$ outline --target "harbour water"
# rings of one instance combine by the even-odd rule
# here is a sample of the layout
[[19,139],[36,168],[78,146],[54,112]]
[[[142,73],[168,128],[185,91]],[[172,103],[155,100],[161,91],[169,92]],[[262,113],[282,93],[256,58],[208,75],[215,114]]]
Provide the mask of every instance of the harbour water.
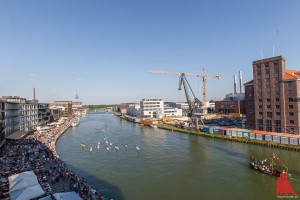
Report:
[[[271,156],[274,151],[278,157],[282,159],[289,168],[292,177],[291,186],[298,195],[300,191],[300,156],[299,152],[288,151],[253,145],[202,137],[148,127],[126,121],[98,110],[89,112],[87,116],[82,118],[79,126],[70,128],[58,141],[56,147],[58,154],[70,167],[74,171],[82,176],[104,196],[122,200],[179,199],[218,199],[229,200],[236,199],[257,200],[276,199],[276,185],[277,177],[266,175],[249,168],[247,164],[249,154],[262,159]],[[103,140],[104,137],[113,143],[113,148],[108,151]],[[80,145],[83,141],[87,146],[83,150]],[[93,151],[89,152],[89,145],[93,145]],[[120,150],[115,150],[114,145],[119,145]],[[100,149],[95,147],[100,140]],[[141,151],[135,150],[138,144]],[[128,150],[123,146],[128,143]]]

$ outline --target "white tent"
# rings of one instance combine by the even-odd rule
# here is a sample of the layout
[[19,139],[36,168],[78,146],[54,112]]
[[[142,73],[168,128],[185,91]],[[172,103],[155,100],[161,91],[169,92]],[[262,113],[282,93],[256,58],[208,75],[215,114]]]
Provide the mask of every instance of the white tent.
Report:
[[39,184],[38,184],[31,186],[27,187],[17,190],[10,192],[10,196],[11,200],[29,200],[36,197],[43,195],[45,193]]
[[66,192],[62,193],[56,193],[52,195],[54,196],[56,200],[82,200],[82,198],[75,192]]
[[25,187],[27,187],[38,184],[38,181],[36,176],[33,171],[28,171],[24,172],[10,176],[8,178],[10,184],[9,186],[10,192],[21,189]]
[[43,195],[44,193],[43,189],[41,187],[38,182],[37,177],[33,171],[28,171],[17,174],[8,177],[9,183],[10,184],[9,189],[10,196],[12,200],[24,200],[34,198]]

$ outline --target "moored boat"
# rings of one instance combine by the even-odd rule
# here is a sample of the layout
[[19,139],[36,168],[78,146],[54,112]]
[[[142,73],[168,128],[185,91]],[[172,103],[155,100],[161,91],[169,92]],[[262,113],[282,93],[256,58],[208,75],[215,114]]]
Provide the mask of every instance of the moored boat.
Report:
[[73,127],[78,126],[78,125],[80,122],[80,118],[78,117],[74,118],[73,118],[71,122],[71,126]]

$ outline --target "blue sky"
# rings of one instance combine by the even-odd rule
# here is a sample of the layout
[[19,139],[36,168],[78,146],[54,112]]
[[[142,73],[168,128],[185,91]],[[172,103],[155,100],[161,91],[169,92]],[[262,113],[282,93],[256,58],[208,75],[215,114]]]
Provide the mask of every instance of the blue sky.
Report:
[[[221,80],[208,79],[208,98],[221,97],[233,90],[232,74],[237,74],[240,69],[243,73],[244,83],[252,79],[252,61],[261,59],[261,48],[265,58],[272,56],[273,44],[275,48],[275,55],[283,55],[286,59],[287,68],[294,69],[300,69],[300,1],[296,0],[285,1],[281,0],[247,1],[233,0],[223,1],[143,0],[91,0],[87,1],[69,0],[20,1],[2,0],[0,6],[0,95],[14,95],[28,98],[32,98],[32,88],[36,86],[37,98],[42,102],[50,102],[56,100],[74,100],[77,89],[81,101],[85,104],[105,104],[127,102],[139,102],[142,98],[153,97],[160,97],[167,101],[185,101],[183,92],[178,92],[178,76],[149,74],[147,70],[173,71],[200,73],[205,66],[208,74],[213,75],[218,74],[222,76]],[[202,99],[201,91],[202,85],[201,80],[197,78],[188,78],[197,96]]]

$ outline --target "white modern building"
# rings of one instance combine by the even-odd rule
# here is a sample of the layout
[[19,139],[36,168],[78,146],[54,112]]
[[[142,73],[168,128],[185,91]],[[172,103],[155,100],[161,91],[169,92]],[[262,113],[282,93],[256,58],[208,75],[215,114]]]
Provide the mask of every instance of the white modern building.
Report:
[[20,130],[22,131],[31,132],[37,129],[38,123],[38,100],[28,100],[24,98],[21,98],[17,96],[3,96],[2,99],[8,102],[14,102],[19,104],[20,120],[19,119],[20,126]]
[[10,102],[0,99],[0,143],[0,147],[4,144],[5,140],[5,138],[15,132],[20,130],[20,104],[15,102]]
[[158,118],[163,115],[164,105],[164,103],[161,98],[151,98],[147,99],[142,99],[141,103],[140,101],[141,117],[146,118]]
[[140,116],[144,118],[161,118],[165,116],[182,116],[182,109],[176,107],[176,105],[174,102],[175,107],[169,106],[173,104],[169,102],[168,103],[164,103],[164,101],[160,98],[151,98],[147,99],[143,99],[140,103]]
[[164,116],[182,116],[182,109],[170,107],[166,107],[165,105],[162,118]]

